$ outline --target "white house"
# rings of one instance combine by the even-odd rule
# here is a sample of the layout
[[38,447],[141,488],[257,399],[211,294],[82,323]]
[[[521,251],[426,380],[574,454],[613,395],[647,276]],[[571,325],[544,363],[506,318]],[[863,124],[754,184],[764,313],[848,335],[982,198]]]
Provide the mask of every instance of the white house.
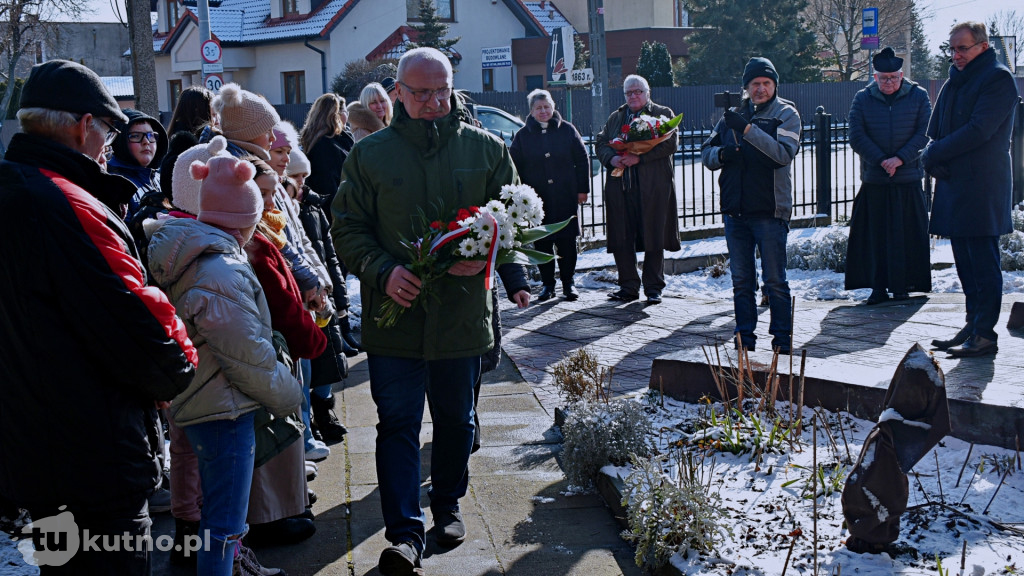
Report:
[[[222,46],[223,82],[237,82],[247,89],[263,94],[274,104],[298,104],[311,102],[324,91],[348,61],[387,55],[400,56],[418,13],[418,0],[210,0],[210,31]],[[462,37],[454,47],[460,57],[454,86],[471,91],[516,89],[511,68],[483,69],[482,49],[511,45],[511,39],[549,36],[552,30],[569,24],[551,2],[522,0],[435,0],[439,14],[449,23],[449,37]],[[171,110],[181,89],[202,82],[199,33],[194,0],[158,0],[158,21],[154,34],[160,110]]]

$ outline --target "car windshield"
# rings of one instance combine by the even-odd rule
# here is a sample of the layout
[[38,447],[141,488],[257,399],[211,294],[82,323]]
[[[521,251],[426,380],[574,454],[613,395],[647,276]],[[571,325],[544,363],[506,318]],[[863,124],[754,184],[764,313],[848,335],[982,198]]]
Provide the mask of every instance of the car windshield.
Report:
[[512,134],[516,133],[519,129],[521,125],[516,123],[512,120],[492,111],[482,109],[478,109],[477,116],[483,127],[487,129]]

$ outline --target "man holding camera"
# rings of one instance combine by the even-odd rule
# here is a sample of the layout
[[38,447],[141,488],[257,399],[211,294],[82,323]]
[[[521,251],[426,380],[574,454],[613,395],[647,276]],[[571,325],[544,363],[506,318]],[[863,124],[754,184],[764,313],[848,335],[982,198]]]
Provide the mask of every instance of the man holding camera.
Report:
[[742,78],[744,95],[738,106],[727,109],[701,150],[702,162],[710,170],[722,170],[719,179],[722,209],[733,285],[736,322],[737,348],[755,349],[756,339],[754,332],[757,322],[755,248],[760,250],[762,274],[771,314],[769,332],[772,336],[772,347],[780,353],[790,354],[792,345],[791,297],[786,275],[786,246],[793,201],[790,165],[800,145],[801,122],[795,105],[777,96],[778,73],[768,58],[754,57],[746,65]]

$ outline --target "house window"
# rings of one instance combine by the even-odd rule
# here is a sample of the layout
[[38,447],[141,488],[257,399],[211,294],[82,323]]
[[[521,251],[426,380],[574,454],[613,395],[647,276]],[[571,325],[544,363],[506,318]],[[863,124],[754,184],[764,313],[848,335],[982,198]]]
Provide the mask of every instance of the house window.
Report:
[[543,75],[526,75],[525,78],[526,88],[525,88],[527,92],[537,89],[542,89],[544,85]]
[[297,4],[298,0],[283,0],[283,12],[284,16],[294,15],[298,14],[298,8]]
[[181,17],[179,0],[167,0],[166,5],[167,10],[168,28],[173,27]]
[[283,72],[284,88],[284,104],[300,104],[306,102],[305,93],[305,71],[295,71],[293,72]]
[[483,91],[494,91],[494,69],[482,69],[482,77]]
[[168,80],[170,109],[172,111],[176,109],[182,92],[182,82],[179,78],[178,80]]
[[[454,4],[455,0],[431,0],[435,6],[438,17],[443,21],[454,22]],[[419,21],[420,4],[420,0],[406,0],[407,8],[407,19],[410,21]]]

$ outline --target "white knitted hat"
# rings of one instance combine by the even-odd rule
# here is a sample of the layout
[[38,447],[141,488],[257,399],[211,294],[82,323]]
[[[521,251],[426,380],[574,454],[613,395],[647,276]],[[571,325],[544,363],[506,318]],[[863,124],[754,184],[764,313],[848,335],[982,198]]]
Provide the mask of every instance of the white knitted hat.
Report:
[[226,152],[227,142],[223,136],[216,136],[208,144],[201,144],[188,149],[179,155],[173,166],[172,183],[173,202],[175,206],[188,213],[198,215],[200,208],[200,193],[201,181],[193,179],[190,173],[190,166],[194,161],[207,162],[216,155],[230,155]]
[[289,155],[289,161],[285,170],[285,176],[292,176],[298,174],[304,174],[308,177],[311,173],[311,165],[306,155],[300,150],[293,148]]

